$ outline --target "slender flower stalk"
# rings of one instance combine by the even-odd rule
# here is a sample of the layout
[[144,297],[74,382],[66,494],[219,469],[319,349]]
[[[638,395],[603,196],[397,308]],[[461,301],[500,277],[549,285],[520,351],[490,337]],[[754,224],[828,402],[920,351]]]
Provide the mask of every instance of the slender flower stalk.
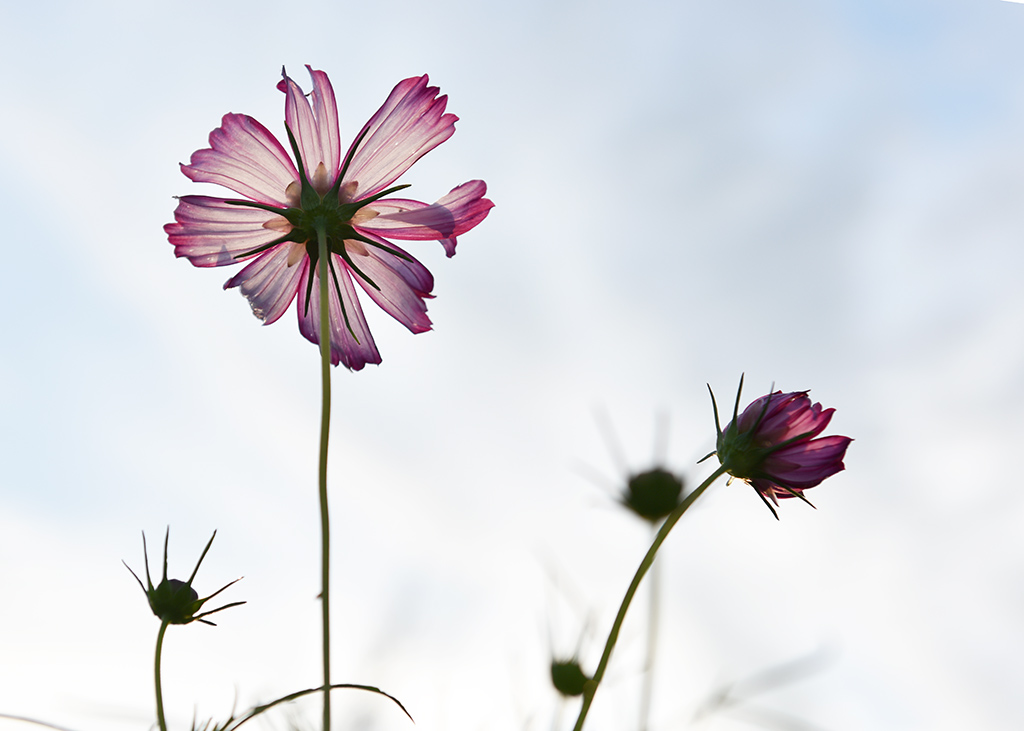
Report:
[[641,692],[640,714],[638,727],[639,731],[647,731],[649,722],[653,693],[654,669],[660,620],[660,599],[662,578],[662,572],[659,564],[655,562],[651,567],[650,571],[651,575],[649,585],[649,602],[647,624],[647,636],[646,657]]
[[154,662],[155,664],[155,694],[157,719],[160,731],[167,731],[163,702],[161,673],[162,651],[163,640],[168,626],[170,622],[165,617],[162,621],[157,637]]
[[[331,690],[330,673],[330,525],[327,486],[327,465],[329,441],[331,398],[331,361],[329,337],[323,337],[329,330],[328,288],[324,287],[320,289],[320,341],[322,388],[322,410],[320,447],[318,471],[319,483],[319,501],[321,520],[321,575],[323,690],[324,695],[323,710],[323,731],[331,731],[331,718],[330,695]],[[321,281],[327,281],[327,238],[324,227],[318,227],[319,266]]]
[[596,671],[584,689],[582,706],[573,731],[581,731],[595,695],[604,676],[628,609],[644,577],[651,567],[662,544],[674,526],[686,511],[712,483],[727,472],[724,466],[718,469],[680,503],[678,507],[667,516],[648,551],[637,570],[624,596],[614,620]]

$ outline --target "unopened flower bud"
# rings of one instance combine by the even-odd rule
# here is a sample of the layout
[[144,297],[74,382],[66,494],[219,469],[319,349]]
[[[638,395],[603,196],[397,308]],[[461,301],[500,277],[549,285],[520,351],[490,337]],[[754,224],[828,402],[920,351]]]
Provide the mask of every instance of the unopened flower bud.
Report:
[[653,523],[660,521],[679,506],[683,489],[683,479],[659,467],[635,475],[629,478],[622,500],[624,505],[641,517]]
[[717,406],[712,395],[718,435],[715,454],[730,475],[751,484],[768,507],[778,517],[774,507],[779,498],[796,497],[808,502],[802,493],[845,468],[843,461],[847,448],[853,439],[843,436],[816,437],[827,427],[835,410],[822,408],[820,404],[811,402],[807,391],[786,393],[775,391],[755,400],[740,415],[739,404],[743,382],[741,378],[732,420],[724,430],[720,428]]
[[552,660],[550,669],[552,684],[561,695],[568,697],[577,697],[583,694],[586,683],[590,681],[589,677],[584,673],[578,660],[574,658],[569,660]]
[[146,584],[125,564],[143,590],[153,613],[160,619],[169,624],[186,624],[196,621],[211,625],[215,624],[202,617],[245,603],[244,601],[234,602],[210,611],[199,613],[203,605],[210,599],[241,579],[231,582],[212,594],[201,599],[191,585],[206,554],[209,550],[216,534],[216,530],[207,544],[188,582],[167,578],[167,553],[169,534],[169,527],[165,536],[164,555],[164,565],[162,581],[154,587],[150,575],[145,535],[143,532],[144,556],[147,580]]

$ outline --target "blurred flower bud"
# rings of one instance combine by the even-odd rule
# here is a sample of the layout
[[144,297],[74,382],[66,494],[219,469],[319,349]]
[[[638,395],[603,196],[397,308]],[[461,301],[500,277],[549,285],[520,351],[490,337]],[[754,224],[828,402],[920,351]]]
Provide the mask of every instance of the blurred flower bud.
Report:
[[653,523],[661,521],[680,504],[683,490],[683,479],[662,468],[657,467],[635,475],[629,478],[626,489],[622,496],[622,503],[642,518]]
[[566,697],[577,697],[582,695],[586,684],[590,679],[582,670],[580,663],[576,658],[566,660],[552,660],[550,669],[552,684],[559,693]]

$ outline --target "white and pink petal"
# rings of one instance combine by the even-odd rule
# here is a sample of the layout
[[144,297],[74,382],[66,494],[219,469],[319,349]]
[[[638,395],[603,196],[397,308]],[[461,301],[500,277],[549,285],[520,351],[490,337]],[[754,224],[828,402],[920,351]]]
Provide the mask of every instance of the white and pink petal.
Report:
[[426,299],[432,298],[433,278],[425,266],[394,245],[381,241],[381,243],[409,258],[405,259],[378,248],[363,244],[359,246],[366,254],[354,253],[349,249],[353,264],[376,284],[377,288],[372,286],[356,273],[352,274],[366,293],[381,308],[414,333],[424,332],[431,329],[431,322],[427,314]]
[[340,166],[340,140],[336,101],[332,87],[326,74],[321,71],[315,71],[306,65],[313,81],[312,106],[296,82],[282,72],[284,77],[277,87],[286,94],[286,124],[295,137],[307,176],[312,181],[320,164],[325,166],[324,192],[333,183]]
[[494,203],[483,197],[486,193],[486,183],[476,179],[457,187],[433,204],[407,199],[382,199],[366,207],[376,212],[377,216],[360,224],[359,228],[387,238],[403,240],[437,240],[442,242],[449,257],[454,256],[456,237],[472,229],[486,217]]
[[306,269],[302,262],[309,262],[303,251],[302,257],[295,256],[297,248],[305,248],[300,244],[286,243],[272,249],[253,260],[241,271],[225,283],[224,289],[238,287],[249,302],[254,315],[268,325],[280,318],[288,308],[305,281],[303,274]]
[[[174,214],[176,222],[164,225],[164,229],[177,257],[187,257],[196,267],[211,267],[239,263],[238,255],[265,245],[281,237],[287,229],[287,221],[276,214],[254,208],[230,204],[221,199],[204,196],[185,196],[180,198]],[[275,220],[282,225],[268,228]]]
[[384,104],[369,120],[350,148],[352,159],[345,176],[345,182],[358,181],[358,186],[352,199],[363,199],[385,189],[424,155],[454,134],[454,124],[458,118],[452,114],[445,114],[447,96],[437,96],[439,88],[428,86],[429,80],[427,75],[405,79],[395,87]]
[[209,140],[211,147],[196,151],[191,157],[190,164],[181,166],[182,172],[193,181],[218,184],[259,202],[280,207],[289,205],[285,193],[289,185],[298,179],[298,173],[288,155],[275,136],[253,118],[238,114],[226,114],[222,120],[222,125],[210,133]]

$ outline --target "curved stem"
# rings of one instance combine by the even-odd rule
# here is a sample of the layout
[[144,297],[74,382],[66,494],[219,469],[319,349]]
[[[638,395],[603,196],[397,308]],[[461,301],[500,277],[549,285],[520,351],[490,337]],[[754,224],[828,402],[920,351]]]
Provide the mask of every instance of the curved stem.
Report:
[[330,562],[330,532],[327,487],[327,464],[329,437],[331,397],[330,379],[331,345],[329,301],[330,281],[328,271],[329,255],[325,225],[321,224],[317,228],[318,241],[319,297],[320,320],[319,324],[322,384],[322,411],[319,459],[319,500],[321,519],[321,583],[323,658],[323,731],[330,731],[331,718],[330,707],[330,604],[329,600]]
[[4,720],[17,721],[35,725],[41,727],[55,730],[56,731],[73,731],[66,727],[54,725],[47,722],[21,716],[17,716],[4,713],[0,713],[0,719]]
[[[231,719],[223,726],[218,728],[222,731],[234,731],[247,722],[276,706],[293,701],[307,695],[322,691],[321,687],[314,687],[286,695],[263,705],[255,706],[237,719]],[[409,719],[413,721],[412,717],[402,703],[395,697],[373,686],[345,683],[331,685],[329,689],[351,689],[367,691],[384,696],[396,704]],[[66,731],[61,728],[57,731]]]
[[155,688],[157,719],[160,731],[168,731],[164,714],[162,693],[161,670],[161,661],[163,639],[169,623],[165,618],[162,622],[158,633],[155,652]]
[[612,626],[599,664],[592,679],[587,682],[584,689],[583,700],[579,715],[573,731],[581,731],[597,690],[603,678],[627,611],[644,576],[650,568],[660,547],[676,523],[697,498],[719,477],[726,473],[726,469],[722,465],[695,490],[687,496],[677,508],[668,516],[658,532],[651,546],[637,570],[626,592]]

